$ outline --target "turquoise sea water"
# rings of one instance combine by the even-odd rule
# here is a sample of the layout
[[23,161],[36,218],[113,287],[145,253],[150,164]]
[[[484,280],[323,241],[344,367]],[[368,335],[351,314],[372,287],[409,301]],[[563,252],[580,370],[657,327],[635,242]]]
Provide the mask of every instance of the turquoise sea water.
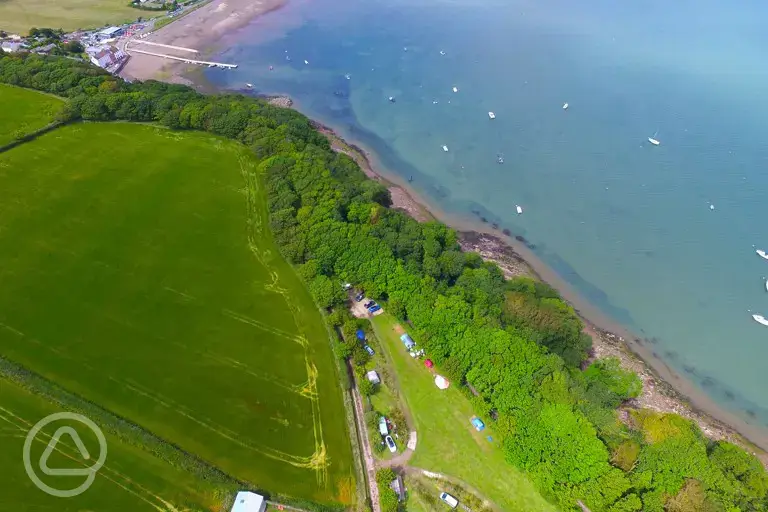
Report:
[[[424,0],[291,0],[284,9],[260,18],[223,42],[220,59],[241,65],[234,71],[210,70],[207,77],[218,85],[239,90],[248,81],[261,93],[285,93],[297,100],[300,110],[364,144],[389,171],[413,180],[412,187],[444,210],[472,221],[484,217],[535,245],[535,253],[589,301],[616,321],[649,341],[657,355],[719,403],[753,425],[768,426],[768,328],[754,322],[748,310],[768,316],[768,262],[756,256],[753,244],[768,250],[768,85],[768,33],[764,29],[768,6],[755,0],[734,3],[710,0],[623,2]],[[645,140],[657,131],[662,144],[655,148]],[[516,203],[526,210],[522,216],[515,215]]]

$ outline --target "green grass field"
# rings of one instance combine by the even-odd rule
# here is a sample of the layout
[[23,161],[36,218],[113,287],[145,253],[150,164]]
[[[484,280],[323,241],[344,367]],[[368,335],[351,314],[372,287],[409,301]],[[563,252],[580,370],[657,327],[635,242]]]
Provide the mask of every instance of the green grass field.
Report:
[[127,1],[119,0],[1,0],[0,5],[0,29],[10,33],[27,34],[30,28],[59,28],[69,31],[78,29],[95,28],[111,24],[117,24],[134,20],[141,16],[145,17],[153,12],[142,11],[129,7]]
[[434,375],[425,368],[422,361],[410,357],[404,348],[396,330],[397,323],[391,315],[385,313],[372,319],[375,332],[395,369],[402,393],[415,420],[419,442],[409,465],[459,478],[479,491],[503,510],[552,511],[557,510],[542,498],[529,480],[521,473],[505,461],[500,448],[487,440],[487,436],[495,436],[490,426],[480,434],[469,424],[473,413],[470,402],[454,386],[442,391],[434,385]]
[[[2,105],[2,115],[0,115],[0,147],[12,141],[19,135],[26,135],[47,125],[52,121],[55,114],[64,105],[63,101],[55,97],[16,87],[0,84],[0,105]],[[2,2],[0,2],[0,14],[2,11]]]
[[[90,488],[80,496],[66,499],[49,496],[36,489],[23,468],[22,453],[26,434],[33,425],[43,417],[62,410],[8,381],[0,379],[0,464],[3,480],[0,484],[3,498],[0,510],[12,510],[3,506],[12,504],[15,512],[38,511],[79,512],[86,510],[120,510],[140,512],[168,511],[166,504],[171,503],[179,510],[217,509],[234,489],[223,487],[218,488],[160,461],[140,448],[123,443],[116,437],[107,434],[107,459]],[[100,449],[96,438],[81,425],[75,422],[57,422],[44,429],[34,440],[30,460],[39,460],[56,428],[65,425],[73,427],[84,442],[91,456],[97,458]],[[93,462],[83,461],[70,437],[62,437],[50,459],[49,466],[57,469],[90,467]],[[69,477],[73,481],[65,483],[55,477],[47,477],[37,469],[36,473],[45,484],[58,489],[75,488],[84,478]]]
[[145,125],[88,123],[64,127],[0,155],[0,186],[6,198],[0,205],[0,354],[168,441],[255,488],[324,503],[351,503],[355,495],[351,450],[340,389],[326,327],[309,294],[291,267],[281,259],[268,231],[266,207],[250,154],[240,145],[205,134],[173,132]]

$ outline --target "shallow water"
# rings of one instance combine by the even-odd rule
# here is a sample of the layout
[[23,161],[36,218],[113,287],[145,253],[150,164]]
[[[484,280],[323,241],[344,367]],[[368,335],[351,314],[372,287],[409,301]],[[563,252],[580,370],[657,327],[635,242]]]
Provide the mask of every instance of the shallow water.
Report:
[[[471,220],[483,216],[535,244],[536,254],[596,307],[640,336],[653,340],[653,350],[669,365],[698,384],[712,398],[753,425],[768,426],[768,378],[762,363],[768,356],[768,329],[752,321],[748,310],[768,315],[768,262],[757,257],[753,244],[768,249],[765,208],[768,204],[768,146],[764,141],[768,116],[768,69],[763,65],[768,36],[762,26],[768,7],[754,0],[734,4],[710,0],[671,3],[653,0],[633,5],[600,0],[586,4],[556,0],[545,3],[519,0],[474,2],[468,0],[410,1],[293,0],[283,9],[259,19],[224,42],[220,59],[241,65],[235,71],[209,70],[206,75],[217,85],[238,89],[249,81],[261,92],[290,94],[304,113],[338,129],[345,136],[363,143],[389,171],[412,181],[414,189],[444,210]],[[653,147],[645,140],[658,131],[661,146]],[[526,210],[520,217],[515,214],[516,203]]]

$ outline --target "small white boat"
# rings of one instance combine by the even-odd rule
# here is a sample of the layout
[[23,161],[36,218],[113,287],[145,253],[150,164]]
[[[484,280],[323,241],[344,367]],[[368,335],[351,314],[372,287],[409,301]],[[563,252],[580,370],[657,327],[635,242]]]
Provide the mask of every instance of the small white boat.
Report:
[[709,209],[713,211],[714,209],[715,211],[715,206],[712,204],[710,204],[709,207]]
[[757,249],[756,252],[758,255],[767,260],[768,260],[768,254],[767,252],[761,249]]
[[454,86],[452,89],[454,93],[456,93],[460,90],[458,88]]
[[443,145],[442,148],[444,152],[448,152],[449,150],[447,146],[448,145]]
[[567,102],[563,104],[562,108],[563,110],[567,110],[569,107],[569,102],[568,104]]
[[254,85],[250,83],[246,83],[246,85],[248,88],[252,88],[253,86]]
[[394,103],[396,101],[394,97],[392,96],[391,95],[388,99],[390,103],[391,102]]
[[768,279],[766,279],[765,284],[766,291],[768,291]]
[[517,205],[516,206],[516,211],[518,215],[519,215],[523,213],[523,210],[521,206]]
[[755,321],[763,325],[768,326],[768,319],[767,319],[762,315],[757,314],[753,314],[752,316]]
[[306,60],[304,60],[305,65],[308,65],[310,63]]
[[656,137],[658,133],[658,130],[657,130],[652,137],[648,137],[648,141],[652,144],[656,146],[660,146],[660,142]]
[[437,100],[433,100],[432,104],[433,103],[434,104],[438,104],[438,101]]
[[348,80],[350,80],[351,79],[351,75],[349,74],[345,74],[345,78]]
[[490,119],[495,119],[496,116],[494,112],[490,111],[489,110],[488,115]]
[[445,51],[441,50],[440,53],[440,55],[445,55]]

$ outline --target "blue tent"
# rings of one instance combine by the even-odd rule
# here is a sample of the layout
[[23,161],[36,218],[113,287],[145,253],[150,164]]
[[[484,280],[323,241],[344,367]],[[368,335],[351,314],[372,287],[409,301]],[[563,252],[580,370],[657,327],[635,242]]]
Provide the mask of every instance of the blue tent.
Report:
[[401,340],[404,344],[406,348],[410,350],[412,348],[416,345],[416,344],[408,334],[406,333],[407,334],[403,334],[400,338]]
[[358,329],[356,332],[356,335],[357,339],[361,341],[365,341],[365,334],[363,330],[362,329]]
[[482,431],[485,427],[483,421],[479,418],[474,417],[471,421],[472,425],[474,426],[477,431]]

